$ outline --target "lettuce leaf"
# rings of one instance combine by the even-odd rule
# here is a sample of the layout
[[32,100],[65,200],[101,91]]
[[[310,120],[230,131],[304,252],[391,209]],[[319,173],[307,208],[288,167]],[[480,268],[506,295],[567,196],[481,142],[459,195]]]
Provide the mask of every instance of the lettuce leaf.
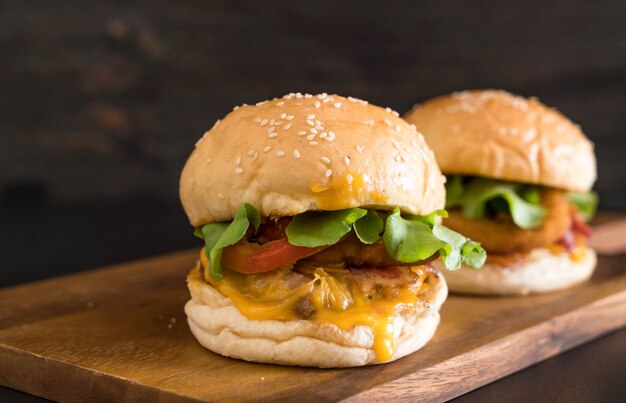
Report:
[[[439,252],[448,270],[458,269],[462,262],[473,268],[481,267],[487,255],[480,245],[437,223],[437,217],[447,217],[446,210],[438,210],[426,216],[402,215],[398,207],[391,213],[357,208],[337,211],[311,211],[295,215],[285,230],[289,243],[296,246],[313,247],[335,244],[344,236],[353,230],[360,241],[366,244],[371,244],[379,240],[382,232],[385,248],[391,257],[403,263],[411,263],[427,259]],[[195,229],[194,234],[205,240],[205,251],[210,262],[209,274],[216,279],[221,279],[221,257],[223,248],[234,244],[243,238],[251,225],[257,232],[261,221],[258,211],[252,205],[244,204],[237,212],[233,221],[229,223],[213,223]]]
[[595,214],[598,202],[598,196],[596,192],[591,191],[586,193],[571,192],[566,194],[567,199],[573,204],[577,211],[578,211],[585,221],[591,220]]
[[405,219],[397,207],[388,217],[383,235],[386,249],[389,255],[396,260],[407,263],[424,260],[439,252],[445,265],[448,270],[455,270],[460,268],[461,263],[466,263],[469,267],[477,269],[483,266],[486,257],[486,253],[479,243],[470,240],[450,229],[434,221],[436,216],[447,216],[447,212],[440,210],[425,217],[406,215]]
[[353,224],[358,220],[367,215],[367,210],[359,208],[354,208],[350,209],[333,211],[311,211],[295,215],[286,228],[286,233],[289,243],[296,246],[311,247],[330,245],[337,243],[342,237],[352,230]]
[[[233,221],[229,223],[215,223],[204,225],[200,230],[205,241],[205,251],[210,263],[209,271],[211,276],[218,280],[222,278],[221,267],[221,256],[223,248],[234,244],[243,238],[251,224],[256,231],[259,228],[261,220],[258,212],[252,205],[245,203],[237,212]],[[196,230],[193,234],[197,234]]]
[[367,210],[367,214],[354,223],[354,227],[355,233],[361,242],[365,244],[374,244],[380,237],[380,235],[384,228],[384,222],[378,213],[374,210]]
[[540,204],[540,192],[538,187],[534,186],[482,178],[472,178],[464,184],[460,176],[451,177],[446,187],[448,194],[446,204],[446,208],[460,207],[464,215],[469,218],[480,218],[486,215],[487,210],[504,211],[510,214],[515,224],[524,229],[531,229],[539,227],[542,223],[547,213],[546,209]]

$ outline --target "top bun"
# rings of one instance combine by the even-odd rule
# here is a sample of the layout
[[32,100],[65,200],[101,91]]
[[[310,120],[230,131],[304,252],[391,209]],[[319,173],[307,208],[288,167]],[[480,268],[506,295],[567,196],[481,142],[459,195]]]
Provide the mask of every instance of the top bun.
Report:
[[249,203],[258,209],[262,217],[289,216],[311,210],[336,210],[362,206],[386,209],[395,207],[412,214],[427,214],[445,205],[444,179],[431,152],[420,134],[393,111],[374,106],[357,99],[325,94],[313,95],[296,93],[251,106],[245,105],[237,108],[215,124],[197,143],[183,170],[180,181],[180,197],[191,224],[197,226],[209,223],[232,220],[242,203]]
[[436,98],[415,107],[405,115],[405,119],[416,126],[433,149],[442,171],[447,174],[473,175],[520,182],[538,184],[573,191],[589,191],[596,178],[596,161],[592,144],[576,125],[555,109],[549,108],[534,98],[526,99],[504,91],[490,90],[478,90],[456,93]]

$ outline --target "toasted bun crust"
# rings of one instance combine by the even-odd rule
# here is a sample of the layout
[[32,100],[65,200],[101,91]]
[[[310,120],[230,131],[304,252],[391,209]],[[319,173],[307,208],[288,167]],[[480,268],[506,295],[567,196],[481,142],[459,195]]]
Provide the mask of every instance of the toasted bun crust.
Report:
[[[595,251],[588,247],[585,254],[579,261],[572,261],[568,253],[555,253],[543,248],[533,250],[524,262],[513,267],[505,267],[487,263],[479,270],[473,270],[464,266],[456,271],[446,271],[445,276],[451,291],[455,292],[488,295],[527,295],[533,293],[541,293],[565,289],[588,280],[595,269],[597,260]],[[441,270],[443,265],[439,258],[432,265]]]
[[[319,325],[307,320],[297,320],[285,322],[273,320],[260,321],[248,319],[241,314],[231,300],[223,295],[209,284],[203,281],[198,270],[193,269],[187,279],[192,298],[185,307],[190,329],[201,345],[218,354],[255,362],[302,366],[323,367],[353,367],[380,363],[376,358],[373,348],[373,330],[366,326],[358,326],[349,330],[343,330],[332,324]],[[432,291],[432,302],[429,309],[394,315],[394,320],[396,351],[392,361],[418,350],[432,338],[440,319],[439,310],[448,295],[445,281],[442,276]]]
[[592,144],[576,125],[555,109],[549,108],[534,98],[526,99],[504,91],[484,90],[480,91],[467,91],[439,97],[418,105],[404,116],[407,121],[415,125],[433,149],[442,171],[447,174],[460,174],[481,176],[520,182],[537,184],[574,191],[589,191],[596,178],[596,161]]
[[386,209],[398,206],[407,213],[426,214],[443,207],[445,198],[444,179],[423,137],[395,113],[357,99],[325,94],[315,95],[291,94],[281,98],[237,108],[220,121],[200,139],[184,167],[180,181],[180,195],[182,203],[192,225],[231,220],[242,203],[249,203],[258,208],[262,216],[288,216],[311,210],[334,210],[363,206]]

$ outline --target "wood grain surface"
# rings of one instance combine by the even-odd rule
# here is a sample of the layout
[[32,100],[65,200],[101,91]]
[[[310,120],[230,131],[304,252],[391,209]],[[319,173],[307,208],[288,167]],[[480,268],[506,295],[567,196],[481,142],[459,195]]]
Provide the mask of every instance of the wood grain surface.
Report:
[[136,262],[6,289],[0,292],[0,384],[54,400],[69,401],[187,401],[202,400],[225,401],[317,401],[428,400],[439,401],[459,395],[612,330],[626,325],[626,255],[600,256],[598,269],[589,283],[563,292],[520,298],[485,298],[452,295],[444,305],[441,325],[434,339],[422,350],[391,364],[363,368],[326,370],[247,363],[218,356],[202,348],[188,331],[182,307],[188,298],[184,277],[196,259],[197,249]]

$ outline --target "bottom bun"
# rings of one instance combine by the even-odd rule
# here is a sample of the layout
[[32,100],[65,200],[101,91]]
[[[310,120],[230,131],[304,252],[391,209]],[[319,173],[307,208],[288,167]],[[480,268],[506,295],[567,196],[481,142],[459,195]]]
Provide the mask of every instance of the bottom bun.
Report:
[[[521,263],[510,266],[504,266],[486,263],[479,271],[463,266],[460,270],[446,272],[445,277],[451,291],[462,293],[501,295],[524,295],[561,290],[583,282],[589,279],[595,269],[597,260],[595,251],[588,247],[582,256],[576,260],[572,260],[568,252],[556,253],[544,248],[538,248],[531,251]],[[438,260],[432,265],[440,271],[443,267],[442,261]]]
[[[381,363],[377,360],[374,350],[374,333],[371,327],[360,325],[345,331],[333,324],[317,324],[307,320],[280,321],[276,320],[249,320],[241,314],[232,301],[203,280],[198,269],[193,269],[187,279],[192,298],[185,306],[190,329],[201,345],[214,352],[222,355],[255,362],[301,366],[324,367],[352,367]],[[447,296],[447,287],[444,278],[439,275],[439,280],[432,287],[432,298],[427,308],[407,309],[393,316],[395,352],[390,361],[396,360],[421,348],[432,338],[440,320],[439,310]]]

